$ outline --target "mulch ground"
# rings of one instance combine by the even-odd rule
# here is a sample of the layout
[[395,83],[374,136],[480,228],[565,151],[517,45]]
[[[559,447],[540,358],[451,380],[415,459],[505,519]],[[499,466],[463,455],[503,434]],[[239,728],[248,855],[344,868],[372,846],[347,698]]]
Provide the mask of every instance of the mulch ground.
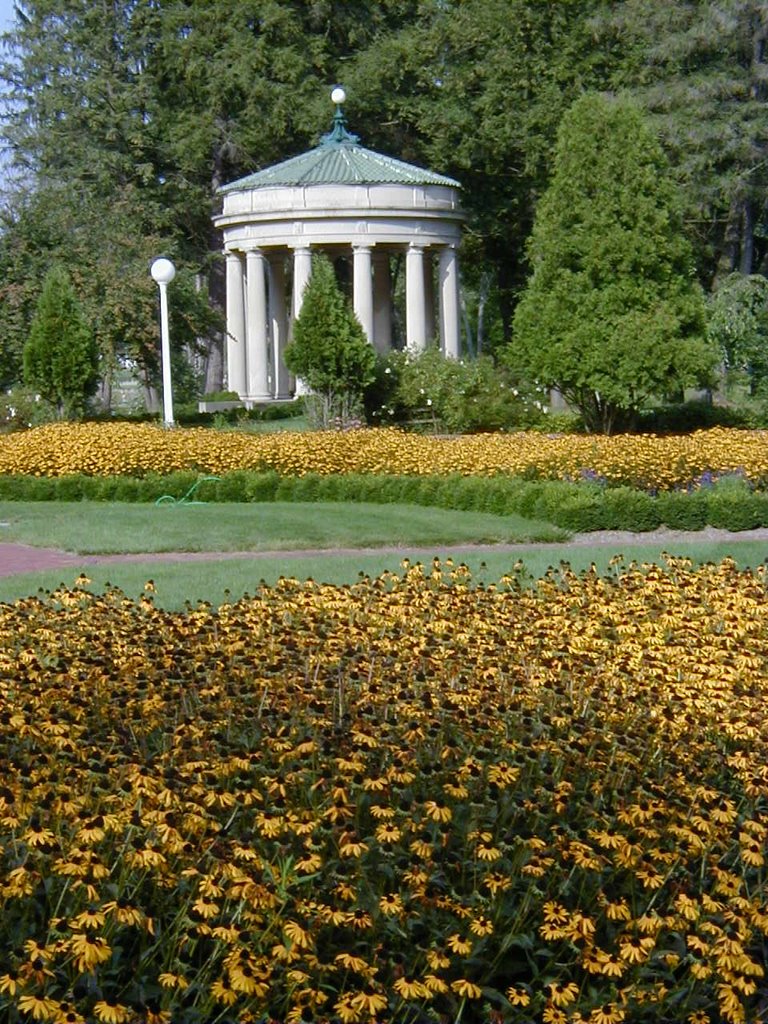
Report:
[[[141,563],[208,561],[250,558],[255,560],[278,557],[293,560],[315,557],[377,553],[405,554],[416,547],[358,548],[344,548],[300,550],[218,552],[172,552],[106,555],[85,555],[15,543],[0,543],[0,576],[12,576],[17,574],[62,568],[130,562]],[[735,533],[708,527],[698,532],[686,532],[660,529],[644,533],[621,531],[600,531],[576,535],[566,542],[481,545],[437,546],[442,553],[457,555],[490,551],[522,552],[533,549],[543,550],[568,546],[612,545],[619,552],[622,545],[633,544],[661,545],[670,547],[677,542],[720,543],[752,540],[765,541],[768,549],[768,527]]]

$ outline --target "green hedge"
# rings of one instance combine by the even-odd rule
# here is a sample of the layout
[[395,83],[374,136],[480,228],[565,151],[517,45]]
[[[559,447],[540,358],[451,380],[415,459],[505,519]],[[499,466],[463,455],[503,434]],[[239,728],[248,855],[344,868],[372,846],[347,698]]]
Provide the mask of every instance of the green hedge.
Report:
[[589,532],[604,529],[644,532],[661,526],[688,531],[699,530],[707,525],[735,531],[768,526],[768,493],[750,491],[747,486],[702,489],[692,492],[669,492],[653,495],[627,487],[608,488],[598,484],[555,481],[534,481],[504,477],[332,475],[281,476],[276,472],[235,471],[217,479],[205,479],[190,471],[163,476],[149,475],[144,478],[73,476],[42,478],[27,476],[0,476],[0,500],[28,500],[154,502],[161,498],[210,502],[331,501],[416,504],[503,514],[512,513],[547,521],[573,532]]

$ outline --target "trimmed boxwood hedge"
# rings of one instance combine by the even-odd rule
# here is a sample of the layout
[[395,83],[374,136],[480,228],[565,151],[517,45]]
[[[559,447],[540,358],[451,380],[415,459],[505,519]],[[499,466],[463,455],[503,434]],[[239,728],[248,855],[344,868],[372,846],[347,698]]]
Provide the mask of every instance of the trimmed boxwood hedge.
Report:
[[661,526],[693,532],[708,525],[734,531],[768,526],[768,493],[750,491],[747,486],[664,492],[654,495],[627,487],[612,488],[589,482],[535,481],[504,477],[332,475],[307,474],[300,477],[285,477],[274,471],[263,472],[235,471],[219,478],[206,478],[187,470],[166,476],[148,475],[144,478],[71,476],[45,478],[22,475],[0,477],[0,500],[33,500],[153,502],[163,497],[211,502],[344,501],[416,504],[503,514],[513,513],[550,522],[575,533],[606,529],[645,532]]

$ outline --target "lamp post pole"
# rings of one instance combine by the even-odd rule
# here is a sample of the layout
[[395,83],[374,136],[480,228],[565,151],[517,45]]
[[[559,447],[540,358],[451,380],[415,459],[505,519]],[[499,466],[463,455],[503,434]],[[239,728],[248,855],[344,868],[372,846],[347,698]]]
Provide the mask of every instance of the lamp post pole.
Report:
[[167,286],[174,279],[176,271],[172,262],[165,258],[158,258],[152,264],[150,271],[152,277],[158,285],[160,290],[161,353],[163,391],[163,419],[165,428],[174,427],[171,369]]

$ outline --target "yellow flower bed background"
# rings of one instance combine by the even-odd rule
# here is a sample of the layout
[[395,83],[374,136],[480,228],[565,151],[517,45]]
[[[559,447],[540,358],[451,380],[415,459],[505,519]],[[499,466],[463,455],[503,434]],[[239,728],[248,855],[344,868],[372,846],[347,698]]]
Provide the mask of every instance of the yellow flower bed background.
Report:
[[612,578],[552,574],[529,592],[507,577],[496,587],[474,589],[463,568],[437,564],[340,588],[288,581],[216,612],[204,604],[173,615],[114,591],[95,597],[78,587],[0,607],[0,1011],[3,1020],[142,1022],[371,1021],[566,1022],[758,1021],[764,1011],[768,894],[764,856],[768,834],[768,622],[765,572],[741,573],[729,562],[695,571],[681,560],[662,568],[614,566]]
[[768,483],[768,433],[719,428],[675,437],[620,435],[612,437],[550,436],[537,433],[499,434],[435,438],[382,429],[341,432],[254,434],[197,429],[166,430],[150,424],[51,424],[0,438],[0,473],[56,476],[79,473],[91,475],[140,475],[190,469],[219,475],[234,470],[274,470],[287,475],[347,473],[395,474],[532,475],[548,478],[575,479],[594,474],[610,482],[657,490],[687,485],[705,473],[741,473],[760,487]]

